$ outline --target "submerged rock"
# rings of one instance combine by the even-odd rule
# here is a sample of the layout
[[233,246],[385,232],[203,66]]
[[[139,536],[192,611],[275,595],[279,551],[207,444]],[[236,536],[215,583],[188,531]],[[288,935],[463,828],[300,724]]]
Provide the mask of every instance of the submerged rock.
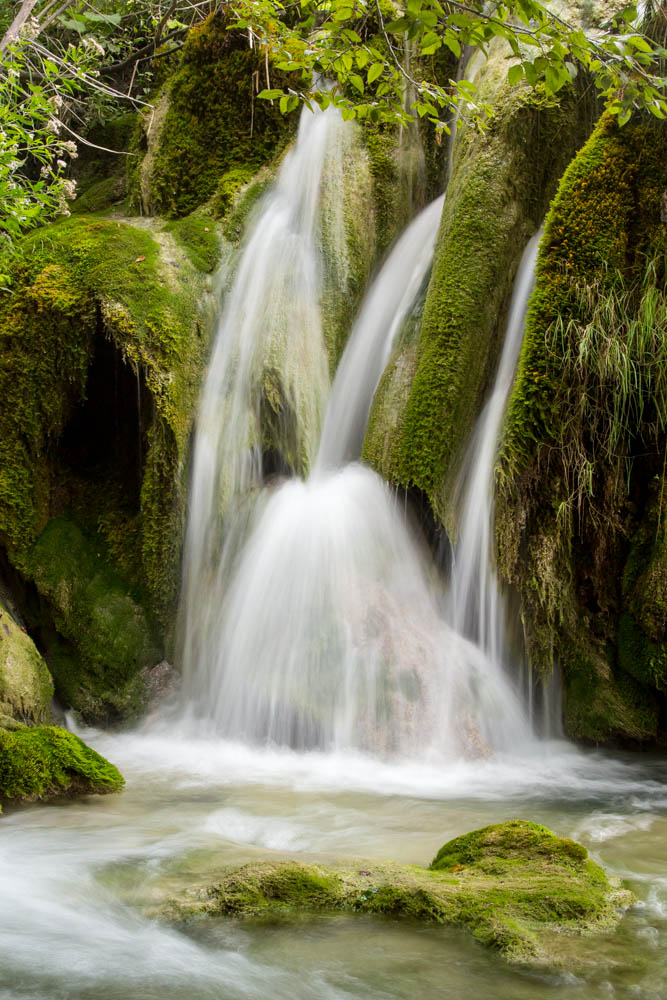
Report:
[[[523,821],[512,821],[483,828],[452,840],[440,849],[429,869],[389,862],[328,867],[292,861],[271,861],[252,863],[225,873],[215,881],[170,900],[159,911],[168,919],[183,920],[202,915],[255,917],[283,914],[301,910],[321,911],[344,910],[408,918],[433,923],[465,926],[480,942],[495,949],[509,962],[545,966],[558,966],[561,935],[594,934],[613,929],[633,897],[588,858],[586,848],[569,839],[560,838],[541,825]],[[574,961],[570,950],[567,961]]]
[[0,803],[38,800],[65,795],[86,794],[103,794],[119,790],[124,786],[124,780],[117,768],[89,747],[76,735],[60,727],[45,726],[33,728],[21,728],[11,732],[0,729]]

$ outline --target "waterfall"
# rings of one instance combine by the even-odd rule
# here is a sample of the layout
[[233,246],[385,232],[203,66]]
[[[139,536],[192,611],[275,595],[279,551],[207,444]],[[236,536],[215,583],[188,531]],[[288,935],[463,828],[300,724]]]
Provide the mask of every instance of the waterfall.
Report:
[[219,618],[231,566],[243,544],[252,519],[255,494],[263,479],[265,451],[262,435],[262,413],[273,408],[283,448],[281,463],[297,471],[307,468],[315,454],[329,385],[328,363],[320,315],[321,260],[317,249],[319,193],[325,162],[340,159],[345,125],[334,108],[314,114],[304,108],[295,146],[283,160],[275,185],[261,203],[240,257],[218,326],[198,416],[184,555],[184,576],[180,619],[182,656],[186,671],[205,670],[211,642],[217,634]]
[[[443,199],[439,198],[410,225],[368,291],[339,368],[326,413],[318,457],[307,480],[297,477],[261,486],[262,470],[255,455],[260,432],[252,438],[250,371],[261,370],[261,359],[243,362],[242,355],[267,351],[266,339],[255,326],[256,316],[279,338],[297,337],[296,351],[321,343],[313,237],[322,151],[332,124],[318,114],[302,123],[297,144],[245,245],[221,323],[200,414],[190,506],[184,602],[184,693],[198,726],[230,739],[308,749],[364,750],[380,756],[454,758],[481,756],[530,740],[530,729],[515,691],[495,662],[442,619],[442,586],[427,551],[410,529],[392,491],[374,472],[351,460],[359,455],[372,397],[398,331],[414,305],[430,267]],[[314,277],[302,326],[293,331],[287,306],[305,289],[293,279],[294,260]],[[292,232],[312,248],[295,248],[293,261],[285,267],[284,228],[274,223],[276,213],[292,220]],[[224,489],[232,479],[232,504]]]
[[461,498],[459,522],[460,527],[452,571],[449,608],[449,618],[454,629],[474,641],[493,662],[501,663],[505,646],[502,608],[492,556],[494,517],[494,472],[502,423],[522,344],[528,300],[533,288],[540,232],[529,241],[522,257],[515,282],[499,365],[492,392],[478,420],[463,464],[458,491]]
[[444,194],[427,206],[407,228],[396,244],[365,299],[338,367],[325,419],[315,470],[334,468],[359,457],[373,396],[390,355],[396,337],[413,305],[431,265],[444,199]]

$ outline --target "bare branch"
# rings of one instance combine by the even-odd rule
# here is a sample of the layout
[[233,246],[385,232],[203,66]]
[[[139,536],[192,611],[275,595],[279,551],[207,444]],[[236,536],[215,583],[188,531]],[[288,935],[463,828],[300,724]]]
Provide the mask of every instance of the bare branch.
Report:
[[2,53],[11,43],[17,39],[22,28],[31,15],[33,10],[39,0],[23,0],[19,11],[0,42],[0,53]]

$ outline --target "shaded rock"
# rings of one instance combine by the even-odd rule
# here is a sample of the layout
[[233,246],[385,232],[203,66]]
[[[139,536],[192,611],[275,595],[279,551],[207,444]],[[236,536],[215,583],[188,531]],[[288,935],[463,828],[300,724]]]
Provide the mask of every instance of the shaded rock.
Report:
[[0,603],[0,726],[4,725],[2,719],[28,721],[36,723],[48,721],[50,717],[50,705],[54,690],[53,681],[46,664],[29,636],[16,622],[4,604]]

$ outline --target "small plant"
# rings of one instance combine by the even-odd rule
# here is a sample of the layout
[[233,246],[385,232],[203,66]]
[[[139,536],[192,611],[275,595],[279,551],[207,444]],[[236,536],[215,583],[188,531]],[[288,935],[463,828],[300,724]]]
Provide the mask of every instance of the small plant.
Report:
[[566,503],[570,514],[576,509],[581,517],[584,504],[595,519],[594,497],[596,468],[602,463],[612,468],[619,497],[627,492],[633,461],[644,451],[661,449],[667,427],[667,297],[663,291],[667,259],[661,255],[648,261],[641,279],[629,284],[620,271],[604,275],[592,284],[575,284],[571,291],[572,308],[568,318],[560,314],[545,333],[547,351],[558,361],[562,371],[560,412],[568,415],[561,424],[558,448],[569,493]]

